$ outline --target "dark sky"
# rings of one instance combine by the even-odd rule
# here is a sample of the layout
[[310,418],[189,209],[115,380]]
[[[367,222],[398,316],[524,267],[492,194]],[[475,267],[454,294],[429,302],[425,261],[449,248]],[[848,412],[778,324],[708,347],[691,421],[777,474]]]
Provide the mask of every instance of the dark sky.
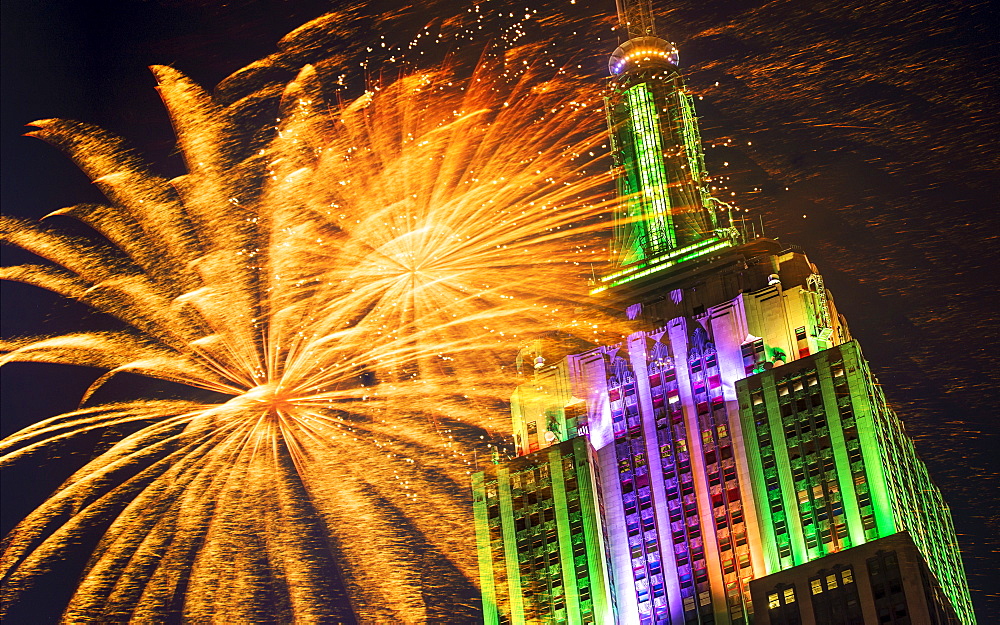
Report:
[[[706,143],[734,147],[708,149],[709,171],[728,175],[738,202],[763,217],[769,235],[803,247],[820,268],[891,402],[896,406],[953,510],[980,622],[1000,622],[998,465],[1000,398],[1000,330],[997,323],[998,234],[997,202],[1000,197],[997,15],[990,3],[940,0],[842,1],[686,0],[657,4],[660,31],[678,43],[690,87],[705,98],[698,102]],[[31,120],[62,117],[94,123],[130,139],[164,175],[179,174],[181,166],[148,64],[171,64],[207,87],[271,51],[282,34],[333,7],[327,2],[262,0],[221,3],[175,0],[85,2],[8,0],[3,3],[2,208],[8,214],[37,217],[64,206],[101,199],[82,174],[54,148],[20,134]],[[79,395],[96,373],[17,364],[3,369],[3,434],[40,418],[75,408]],[[99,327],[103,321],[74,306],[20,285],[3,284],[3,336]],[[565,2],[536,4],[542,15],[566,15],[553,26],[602,81],[612,1]],[[5,483],[4,530],[24,508],[40,501],[60,479],[50,471]],[[386,37],[404,42],[425,19],[419,10],[381,27]],[[464,4],[436,2],[425,18],[451,11],[464,11]],[[366,22],[349,48],[380,31]],[[485,3],[523,11],[523,3]],[[5,249],[5,264],[21,257]]]

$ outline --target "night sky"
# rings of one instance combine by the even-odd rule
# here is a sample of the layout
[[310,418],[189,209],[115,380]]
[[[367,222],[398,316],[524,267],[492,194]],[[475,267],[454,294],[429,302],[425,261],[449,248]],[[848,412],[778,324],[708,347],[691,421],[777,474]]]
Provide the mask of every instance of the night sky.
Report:
[[[954,0],[831,1],[684,0],[655,3],[659,33],[680,46],[682,71],[696,95],[703,136],[707,149],[709,172],[729,177],[730,197],[764,222],[767,235],[803,247],[819,268],[871,364],[951,506],[980,623],[1000,622],[1000,505],[996,449],[1000,447],[1000,329],[997,324],[1000,173],[997,13],[989,3]],[[208,88],[246,64],[272,53],[283,34],[337,6],[335,2],[259,0],[224,3],[178,0],[86,2],[9,0],[3,4],[2,208],[8,214],[36,218],[62,207],[103,198],[57,149],[21,135],[30,121],[58,116],[93,123],[129,139],[162,174],[177,175],[183,170],[148,65],[168,63]],[[538,10],[533,33],[559,34],[561,47],[602,82],[612,45],[614,0],[536,3],[485,2],[482,12]],[[97,372],[19,363],[2,369],[4,436],[39,419],[73,409]],[[106,321],[78,306],[23,285],[3,283],[3,336],[100,328]],[[424,23],[468,8],[454,1],[418,9],[398,9],[387,1],[359,11],[358,23],[346,25],[338,53],[360,56],[373,41],[406,43]],[[4,475],[4,532],[66,476],[49,466],[31,474]],[[4,248],[4,264],[25,260],[25,254]],[[486,19],[482,44],[501,21]],[[380,66],[376,50],[368,68]]]

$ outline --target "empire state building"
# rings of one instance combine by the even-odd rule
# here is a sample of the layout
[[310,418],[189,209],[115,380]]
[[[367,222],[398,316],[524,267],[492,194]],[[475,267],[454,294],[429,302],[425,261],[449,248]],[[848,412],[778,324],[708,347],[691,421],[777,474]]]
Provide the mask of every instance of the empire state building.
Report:
[[591,294],[632,321],[634,332],[619,344],[601,346],[538,369],[512,396],[512,429],[518,457],[491,465],[472,476],[477,544],[485,623],[807,624],[975,623],[950,512],[895,412],[889,407],[820,274],[803,250],[740,231],[723,203],[710,195],[693,101],[680,75],[677,47],[657,35],[649,0],[621,3],[618,17],[628,38],[612,53],[606,107],[619,199],[608,272],[598,278]]

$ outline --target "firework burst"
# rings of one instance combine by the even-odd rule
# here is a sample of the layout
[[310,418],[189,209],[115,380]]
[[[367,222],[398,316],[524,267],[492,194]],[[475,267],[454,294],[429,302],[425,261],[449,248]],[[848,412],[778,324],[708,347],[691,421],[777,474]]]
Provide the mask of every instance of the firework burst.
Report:
[[[564,72],[519,62],[524,50],[486,54],[471,75],[446,67],[373,83],[362,98],[328,103],[323,82],[309,65],[285,88],[269,142],[248,151],[235,113],[244,102],[224,108],[173,68],[154,68],[188,172],[172,181],[155,175],[114,136],[86,124],[56,120],[38,121],[32,134],[64,149],[110,200],[106,205],[75,205],[40,223],[4,219],[3,239],[49,262],[3,268],[3,278],[32,284],[119,319],[121,330],[7,340],[2,362],[29,361],[98,367],[103,371],[77,410],[36,424],[0,442],[2,466],[41,459],[54,447],[100,432],[107,444],[7,536],[0,565],[6,607],[79,544],[98,538],[63,617],[68,621],[182,618],[227,622],[352,620],[417,622],[449,613],[452,588],[475,583],[466,480],[477,440],[507,420],[501,404],[511,389],[509,364],[521,344],[553,333],[593,340],[616,330],[583,303],[584,276],[602,254],[608,169],[597,162],[603,133],[595,95]],[[217,400],[134,400],[87,406],[91,393],[123,372],[179,383]],[[82,221],[93,236],[68,234],[57,217]]]

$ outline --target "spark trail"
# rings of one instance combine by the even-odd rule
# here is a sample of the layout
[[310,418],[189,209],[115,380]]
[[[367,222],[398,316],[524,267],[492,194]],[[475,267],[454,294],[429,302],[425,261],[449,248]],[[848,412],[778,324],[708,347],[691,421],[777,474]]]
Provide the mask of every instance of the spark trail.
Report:
[[[519,345],[558,332],[587,341],[618,330],[582,302],[590,263],[602,257],[609,174],[599,159],[603,131],[595,92],[559,69],[515,62],[524,49],[487,53],[471,75],[448,65],[372,84],[362,97],[345,103],[325,101],[323,82],[309,65],[284,88],[279,119],[264,147],[248,151],[234,106],[224,108],[178,71],[163,66],[154,69],[188,172],[171,181],[153,174],[119,139],[94,126],[59,120],[38,121],[32,134],[65,150],[110,200],[106,205],[78,205],[37,223],[5,217],[2,237],[46,262],[3,268],[3,278],[32,284],[119,319],[121,330],[6,340],[2,363],[28,361],[97,367],[103,371],[76,411],[43,421],[0,441],[0,467],[41,461],[51,449],[99,432],[111,440],[6,537],[0,562],[5,610],[65,555],[99,535],[64,615],[66,622],[180,618],[225,622],[353,620],[415,622],[454,613],[448,598],[458,586],[473,587],[475,565],[468,528],[467,480],[475,436],[507,421],[502,405],[512,387],[508,368]],[[143,375],[217,394],[219,401],[143,399],[88,406],[90,394],[120,373]],[[95,235],[73,235],[58,226],[65,217],[82,221]]]

